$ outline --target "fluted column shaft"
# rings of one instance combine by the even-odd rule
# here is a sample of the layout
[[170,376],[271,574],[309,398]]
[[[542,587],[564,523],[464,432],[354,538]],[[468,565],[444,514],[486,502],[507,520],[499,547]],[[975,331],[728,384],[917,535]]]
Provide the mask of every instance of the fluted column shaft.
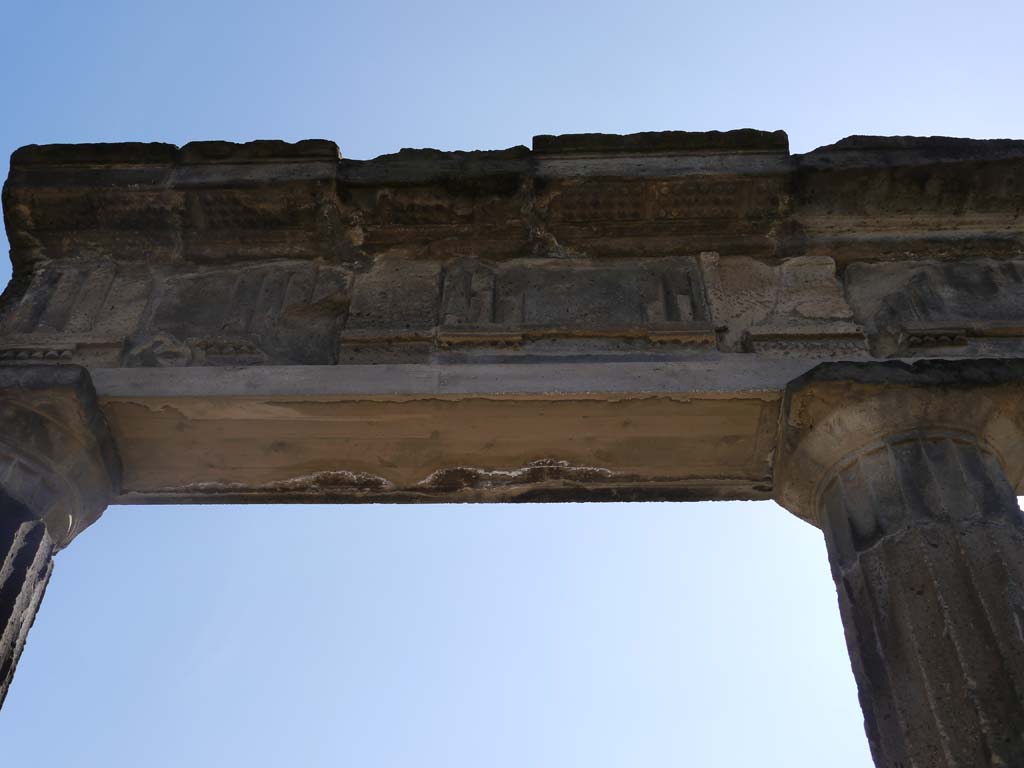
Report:
[[0,494],[0,707],[5,699],[28,634],[48,583],[53,565],[54,544],[43,522],[33,517],[23,505],[4,494]]
[[968,434],[934,431],[885,438],[846,460],[823,485],[819,510],[868,735],[876,765],[888,768],[929,768],[989,766],[1024,766],[1024,518],[998,459]]
[[1014,492],[1024,486],[1024,358],[822,364],[788,385],[774,477],[775,497],[782,505],[823,530],[871,751],[877,768],[1024,768],[1024,519]]

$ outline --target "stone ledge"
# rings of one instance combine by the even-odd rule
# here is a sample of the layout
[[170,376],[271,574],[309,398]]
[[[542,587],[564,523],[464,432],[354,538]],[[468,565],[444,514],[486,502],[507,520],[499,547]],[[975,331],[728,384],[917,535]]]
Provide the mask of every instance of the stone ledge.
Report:
[[554,135],[539,135],[533,137],[533,150],[535,154],[620,153],[629,154],[691,152],[765,152],[789,154],[788,136],[783,130],[777,130],[772,132],[753,129],[735,129],[737,130],[700,132],[678,131],[644,132],[624,135],[597,133],[589,133]]
[[1017,157],[1024,156],[1024,140],[1010,139],[978,139],[940,136],[892,136],[852,135],[830,145],[826,145],[799,156],[809,160],[817,156],[842,152],[872,152],[876,153],[913,152],[930,159],[960,160],[981,158],[990,159],[1010,156]]
[[180,147],[169,143],[147,143],[135,142],[29,145],[17,149],[11,156],[11,167],[81,165],[107,166],[128,165],[165,165],[227,162],[271,162],[275,160],[316,159],[341,159],[337,144],[329,140],[309,139],[292,143],[279,140],[258,140],[241,143],[222,141],[193,141]]

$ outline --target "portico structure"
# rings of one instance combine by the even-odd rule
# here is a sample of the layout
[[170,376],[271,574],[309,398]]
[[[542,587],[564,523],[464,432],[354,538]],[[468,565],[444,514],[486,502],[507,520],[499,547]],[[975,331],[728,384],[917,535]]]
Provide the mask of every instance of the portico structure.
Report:
[[1024,491],[1024,141],[854,137],[804,155],[790,155],[784,132],[537,136],[532,146],[483,153],[407,150],[368,161],[346,160],[326,141],[29,146],[15,152],[2,200],[15,275],[0,303],[0,697],[5,694],[57,553],[113,503],[531,501],[773,499],[823,531],[869,739],[877,766],[1024,766],[1024,519],[1015,497]]

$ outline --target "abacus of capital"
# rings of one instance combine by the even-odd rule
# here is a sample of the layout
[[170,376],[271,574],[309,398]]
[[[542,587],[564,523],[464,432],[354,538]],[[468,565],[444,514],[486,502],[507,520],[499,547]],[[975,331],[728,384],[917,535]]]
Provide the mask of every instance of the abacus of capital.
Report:
[[872,754],[877,766],[1024,766],[1024,519],[1015,497],[1024,487],[1024,141],[855,136],[803,155],[790,154],[784,132],[728,132],[537,136],[532,147],[482,152],[408,150],[367,161],[347,160],[327,141],[29,146],[14,153],[3,199],[14,274],[0,304],[0,693],[5,695],[58,551],[114,503],[527,501],[773,499],[823,531]]

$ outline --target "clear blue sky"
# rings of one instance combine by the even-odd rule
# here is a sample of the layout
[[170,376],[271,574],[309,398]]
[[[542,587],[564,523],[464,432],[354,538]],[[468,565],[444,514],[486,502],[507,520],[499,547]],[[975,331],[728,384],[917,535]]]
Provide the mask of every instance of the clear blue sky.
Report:
[[[370,768],[747,768],[867,768],[870,763],[820,533],[771,504],[363,507],[114,507],[62,555],[0,721],[5,764],[86,768],[361,767]],[[519,2],[105,2],[1,1],[0,6],[0,174],[12,149],[26,143],[332,137],[347,157],[366,158],[407,146],[470,149],[526,144],[537,133],[754,127],[787,130],[797,152],[855,133],[1024,137],[1024,7],[1018,2]]]

